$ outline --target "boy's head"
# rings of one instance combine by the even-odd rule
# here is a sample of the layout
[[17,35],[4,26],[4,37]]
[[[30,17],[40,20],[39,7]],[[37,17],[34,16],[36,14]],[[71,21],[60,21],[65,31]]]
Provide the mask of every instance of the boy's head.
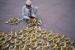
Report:
[[30,9],[32,4],[33,3],[29,0],[27,0],[25,5],[26,5],[27,8]]

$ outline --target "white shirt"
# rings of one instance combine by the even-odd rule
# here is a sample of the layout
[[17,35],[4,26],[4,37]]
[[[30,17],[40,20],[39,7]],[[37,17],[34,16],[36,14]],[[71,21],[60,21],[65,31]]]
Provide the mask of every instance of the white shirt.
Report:
[[[22,9],[22,14],[23,18],[28,19],[29,19],[30,13],[29,9],[25,7],[27,6],[24,5]],[[31,8],[31,16],[36,17],[36,12],[37,14],[38,7],[34,6],[31,6],[32,10]]]

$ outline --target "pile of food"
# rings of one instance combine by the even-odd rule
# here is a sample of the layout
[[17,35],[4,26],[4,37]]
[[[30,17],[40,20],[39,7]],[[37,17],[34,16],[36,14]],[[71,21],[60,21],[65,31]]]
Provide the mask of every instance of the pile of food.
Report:
[[51,32],[53,31],[48,31],[44,29],[42,29],[38,26],[34,26],[32,27],[27,27],[23,29],[18,31],[19,32],[12,32],[12,31],[7,33],[1,32],[0,33],[0,45],[2,50],[4,49],[5,50],[75,50],[75,41],[71,41],[70,38],[67,37],[61,34],[55,33]]
[[[30,19],[29,26],[40,26],[42,24],[41,20],[40,20],[36,18],[32,18],[34,19]],[[4,22],[12,25],[17,25],[19,22],[20,21],[19,18],[15,17],[12,17],[14,18],[10,18],[7,22]]]
[[40,20],[36,18],[32,18],[34,19],[30,19],[30,23],[29,26],[38,26],[42,24],[41,20]]
[[19,23],[19,19],[16,17],[12,17],[14,18],[10,18],[7,22],[10,24],[18,24]]

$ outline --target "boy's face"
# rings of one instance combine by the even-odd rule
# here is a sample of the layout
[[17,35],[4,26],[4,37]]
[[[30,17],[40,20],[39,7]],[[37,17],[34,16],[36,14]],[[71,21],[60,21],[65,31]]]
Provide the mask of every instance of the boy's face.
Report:
[[29,9],[31,9],[31,5],[27,5],[25,6]]

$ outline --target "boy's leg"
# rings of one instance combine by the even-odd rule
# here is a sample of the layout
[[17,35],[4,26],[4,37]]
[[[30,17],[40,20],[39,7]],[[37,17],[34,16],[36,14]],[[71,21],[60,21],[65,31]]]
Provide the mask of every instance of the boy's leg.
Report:
[[19,20],[19,22],[23,20],[25,18],[22,17],[17,19]]

